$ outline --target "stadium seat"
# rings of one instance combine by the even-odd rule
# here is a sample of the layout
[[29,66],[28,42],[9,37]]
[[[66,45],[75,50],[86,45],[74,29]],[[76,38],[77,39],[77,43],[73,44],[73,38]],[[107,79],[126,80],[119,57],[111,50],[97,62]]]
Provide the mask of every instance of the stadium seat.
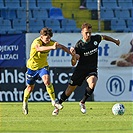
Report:
[[1,17],[4,19],[10,19],[11,20],[17,18],[16,11],[15,9],[2,9],[1,12]]
[[126,27],[126,23],[124,19],[112,19],[111,22],[111,30],[118,32],[129,32],[129,30],[127,26]]
[[130,11],[131,15],[131,18],[133,18],[133,7]]
[[17,9],[20,8],[20,1],[18,0],[4,0],[5,2],[5,7],[13,9],[13,8]]
[[44,27],[44,23],[43,20],[37,20],[29,19],[29,32],[34,33],[39,33],[42,28]]
[[114,10],[115,14],[115,17],[119,19],[122,19],[120,18],[125,19],[131,18],[130,17],[130,15],[129,10],[125,9],[116,9]]
[[[3,25],[3,18],[0,18],[0,27],[4,26]],[[0,34],[6,34],[5,28],[4,31],[2,28],[0,31]]]
[[45,26],[51,28],[53,32],[58,32],[56,33],[60,32],[64,32],[64,30],[65,29],[61,28],[59,20],[55,19],[49,19],[45,20]]
[[17,32],[25,33],[26,31],[26,21],[23,19],[14,19],[13,22],[13,29]]
[[26,11],[25,9],[18,9],[17,12],[17,17],[18,19],[22,19],[26,20],[27,17],[30,19],[32,18],[32,14],[30,9],[29,11],[29,15],[27,16]]
[[102,0],[102,7],[100,8],[111,9],[115,9],[119,8],[117,4],[117,1],[115,0]]
[[76,23],[75,20],[67,19],[63,19],[61,22],[62,28],[65,29],[65,32],[80,32],[81,30],[80,29],[76,27]]
[[[28,4],[29,8],[30,9],[39,9],[39,7],[37,7],[37,5],[36,0],[32,0],[30,1],[29,2],[29,6]],[[27,9],[27,1],[25,0],[21,0],[21,7],[24,7],[22,8]]]
[[4,6],[4,2],[1,0],[0,3],[0,9],[3,9],[7,7]]
[[41,19],[44,20],[48,18],[48,13],[46,9],[36,9],[34,10],[33,11],[33,18],[37,19]]
[[112,9],[101,9],[101,20],[110,20],[114,18],[115,18],[115,17],[114,13]]
[[6,34],[6,31],[0,30],[0,34]]
[[125,20],[127,21],[127,27],[128,27],[130,32],[133,32],[133,18]]
[[86,0],[86,8],[90,10],[97,10],[98,6],[97,5],[97,0]]
[[16,31],[13,29],[12,28],[10,20],[4,20],[0,19],[0,22],[1,32],[6,33],[11,32],[9,33],[14,33]]
[[122,9],[132,9],[133,7],[133,1],[131,0],[118,0],[118,6]]
[[37,5],[40,9],[41,8],[49,10],[51,7],[52,9],[52,4],[51,0],[37,0]]
[[62,10],[59,8],[50,8],[49,13],[49,17],[53,19],[57,19],[60,20],[64,19],[64,17],[62,13]]

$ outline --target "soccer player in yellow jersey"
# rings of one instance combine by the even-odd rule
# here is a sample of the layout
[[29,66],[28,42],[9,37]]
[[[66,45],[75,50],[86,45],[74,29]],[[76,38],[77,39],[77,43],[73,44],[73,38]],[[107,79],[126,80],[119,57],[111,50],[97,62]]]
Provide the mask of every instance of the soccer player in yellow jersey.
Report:
[[55,94],[53,86],[51,82],[50,83],[49,67],[47,59],[48,53],[51,51],[49,50],[54,50],[59,48],[70,54],[71,54],[68,48],[62,45],[57,42],[51,40],[51,38],[53,35],[52,30],[46,27],[40,30],[40,36],[34,40],[31,46],[30,55],[30,57],[27,62],[27,73],[26,71],[27,86],[25,90],[24,89],[23,106],[23,112],[26,116],[28,113],[28,99],[30,95],[30,94],[33,90],[35,85],[35,80],[37,80],[39,76],[40,77],[41,77],[43,81],[47,91],[51,99],[52,104],[54,107],[55,101]]

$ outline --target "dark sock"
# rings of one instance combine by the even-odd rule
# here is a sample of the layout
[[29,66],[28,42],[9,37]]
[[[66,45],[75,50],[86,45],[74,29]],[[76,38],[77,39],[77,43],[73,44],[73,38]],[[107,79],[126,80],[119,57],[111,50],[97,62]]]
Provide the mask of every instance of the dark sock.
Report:
[[94,90],[95,89],[90,89],[90,87],[87,87],[85,91],[85,94],[82,100],[81,99],[81,103],[85,103],[88,98],[89,97],[90,97]]
[[63,102],[70,96],[66,96],[65,91],[61,94],[61,98],[59,100],[59,104],[63,104],[61,103]]

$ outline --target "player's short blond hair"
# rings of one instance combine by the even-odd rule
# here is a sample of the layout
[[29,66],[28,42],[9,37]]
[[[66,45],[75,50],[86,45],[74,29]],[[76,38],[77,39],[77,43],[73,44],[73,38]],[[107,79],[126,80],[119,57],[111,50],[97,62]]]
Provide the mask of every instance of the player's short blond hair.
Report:
[[83,23],[81,27],[81,30],[85,28],[89,29],[92,28],[92,25],[88,23]]

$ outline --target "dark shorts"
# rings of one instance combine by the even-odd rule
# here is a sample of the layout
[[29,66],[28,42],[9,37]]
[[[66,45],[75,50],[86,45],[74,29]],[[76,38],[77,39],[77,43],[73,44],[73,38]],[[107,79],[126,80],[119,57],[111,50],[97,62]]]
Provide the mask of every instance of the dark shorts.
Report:
[[75,69],[75,70],[70,80],[69,79],[69,84],[73,86],[77,85],[80,86],[82,85],[83,81],[89,79],[87,78],[93,75],[97,77],[98,77],[97,68],[92,68],[94,69],[85,69],[87,70],[83,69]]
[[44,67],[44,68],[37,70],[32,70],[28,68],[26,74],[26,80],[27,84],[32,85],[34,85],[36,80],[39,79],[44,75],[49,75],[49,67]]

